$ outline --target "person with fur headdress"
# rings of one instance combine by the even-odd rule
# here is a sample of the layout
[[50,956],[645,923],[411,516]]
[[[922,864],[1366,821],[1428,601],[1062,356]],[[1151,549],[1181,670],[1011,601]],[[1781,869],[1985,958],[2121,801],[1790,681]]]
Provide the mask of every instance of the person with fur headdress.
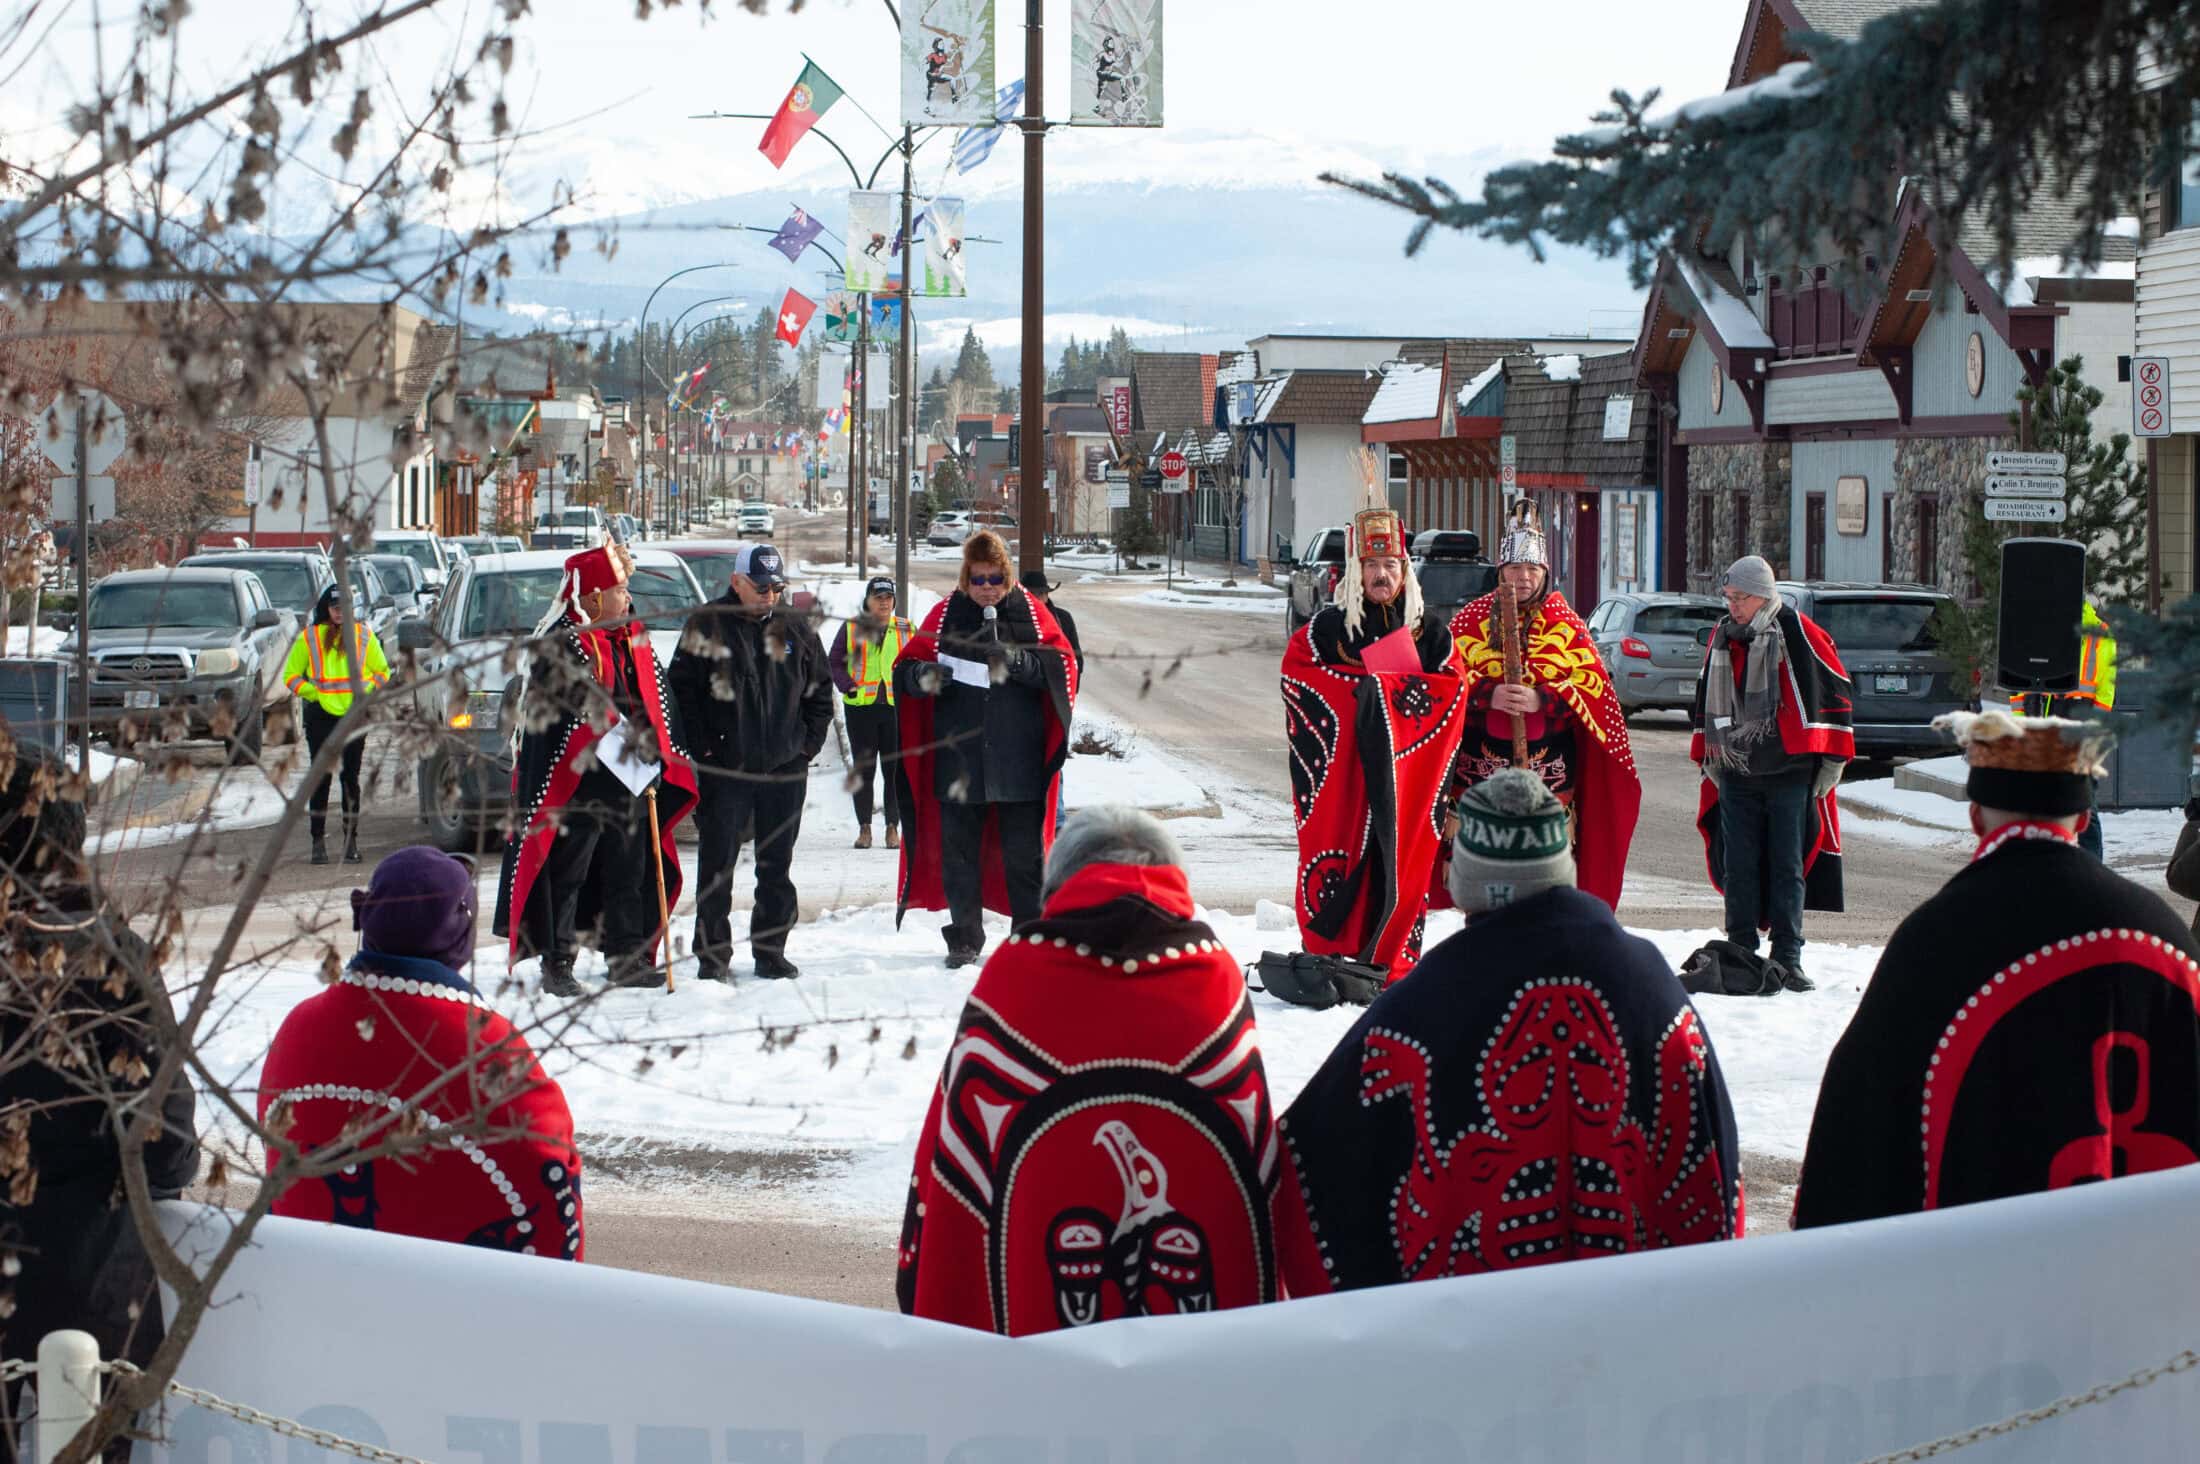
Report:
[[[567,558],[558,591],[536,632],[520,714],[513,791],[520,822],[506,844],[494,930],[510,940],[512,960],[540,957],[542,991],[557,997],[583,994],[572,972],[579,931],[600,920],[614,985],[665,986],[655,867],[661,857],[667,908],[677,904],[682,886],[673,828],[693,810],[697,794],[696,772],[676,733],[676,712],[643,624],[631,617],[632,556],[622,545],[583,550]],[[637,763],[656,763],[658,842],[653,855],[645,799],[603,763],[613,736]]]
[[1936,719],[1965,750],[1971,827],[1980,841],[1969,863],[1898,925],[1824,1073],[1795,1201],[1796,1228],[1830,1225],[2074,1186],[2194,1163],[2200,1147],[2200,947],[2168,904],[2077,848],[2106,741],[2101,723],[2053,717],[2016,719],[1999,708]]
[[1417,955],[1440,847],[1446,781],[1460,735],[1460,669],[1449,635],[1424,611],[1401,520],[1392,509],[1376,507],[1358,513],[1349,532],[1346,564],[1336,603],[1323,609],[1287,642],[1282,678],[1300,860],[1295,902],[1305,951],[1340,956],[1402,976]]
[[[1496,590],[1465,605],[1453,618],[1449,629],[1459,652],[1468,700],[1466,728],[1454,784],[1458,792],[1517,764],[1540,777],[1572,815],[1579,888],[1617,908],[1642,795],[1623,707],[1585,623],[1551,582],[1546,542],[1525,502],[1500,543],[1498,576],[1515,604],[1520,684],[1507,682]],[[1516,744],[1515,727],[1525,736],[1525,760]]]

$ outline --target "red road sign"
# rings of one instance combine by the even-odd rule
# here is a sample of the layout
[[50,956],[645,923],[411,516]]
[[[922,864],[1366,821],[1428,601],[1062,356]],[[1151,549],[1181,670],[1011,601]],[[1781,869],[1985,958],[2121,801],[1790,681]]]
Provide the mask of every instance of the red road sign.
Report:
[[1164,479],[1171,480],[1182,478],[1188,470],[1188,461],[1181,451],[1172,450],[1162,454],[1159,460],[1159,471]]

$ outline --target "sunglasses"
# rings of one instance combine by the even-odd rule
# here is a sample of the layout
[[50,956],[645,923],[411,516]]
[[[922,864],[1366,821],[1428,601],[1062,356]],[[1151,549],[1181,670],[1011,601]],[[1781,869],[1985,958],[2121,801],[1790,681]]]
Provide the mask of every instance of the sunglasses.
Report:
[[970,578],[972,586],[999,586],[1007,583],[1007,576],[1002,574],[986,575],[973,574]]

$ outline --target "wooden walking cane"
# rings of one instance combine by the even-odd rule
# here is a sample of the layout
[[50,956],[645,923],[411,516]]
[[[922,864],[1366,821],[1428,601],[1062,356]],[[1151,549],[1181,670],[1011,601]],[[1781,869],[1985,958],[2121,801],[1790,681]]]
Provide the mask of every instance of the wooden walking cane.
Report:
[[[1499,641],[1503,662],[1503,682],[1508,685],[1527,685],[1523,667],[1516,599],[1511,587],[1500,578],[1497,590],[1496,612],[1499,618]],[[1525,769],[1531,763],[1524,717],[1517,711],[1508,714],[1511,720],[1512,766]]]
[[677,989],[668,947],[670,919],[664,874],[662,840],[657,801],[657,790],[654,784],[648,790],[646,796],[648,807],[657,898],[660,914],[657,942],[659,950],[666,954],[666,990],[670,992]]

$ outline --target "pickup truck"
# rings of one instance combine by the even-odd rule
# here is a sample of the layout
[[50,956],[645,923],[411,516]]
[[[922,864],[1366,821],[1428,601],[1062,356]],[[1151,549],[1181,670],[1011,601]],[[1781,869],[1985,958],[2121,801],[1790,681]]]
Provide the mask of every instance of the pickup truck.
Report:
[[1288,571],[1285,633],[1292,634],[1332,602],[1344,568],[1347,529],[1341,526],[1319,530],[1308,538],[1301,553],[1294,555],[1287,541],[1278,536],[1277,564]]

